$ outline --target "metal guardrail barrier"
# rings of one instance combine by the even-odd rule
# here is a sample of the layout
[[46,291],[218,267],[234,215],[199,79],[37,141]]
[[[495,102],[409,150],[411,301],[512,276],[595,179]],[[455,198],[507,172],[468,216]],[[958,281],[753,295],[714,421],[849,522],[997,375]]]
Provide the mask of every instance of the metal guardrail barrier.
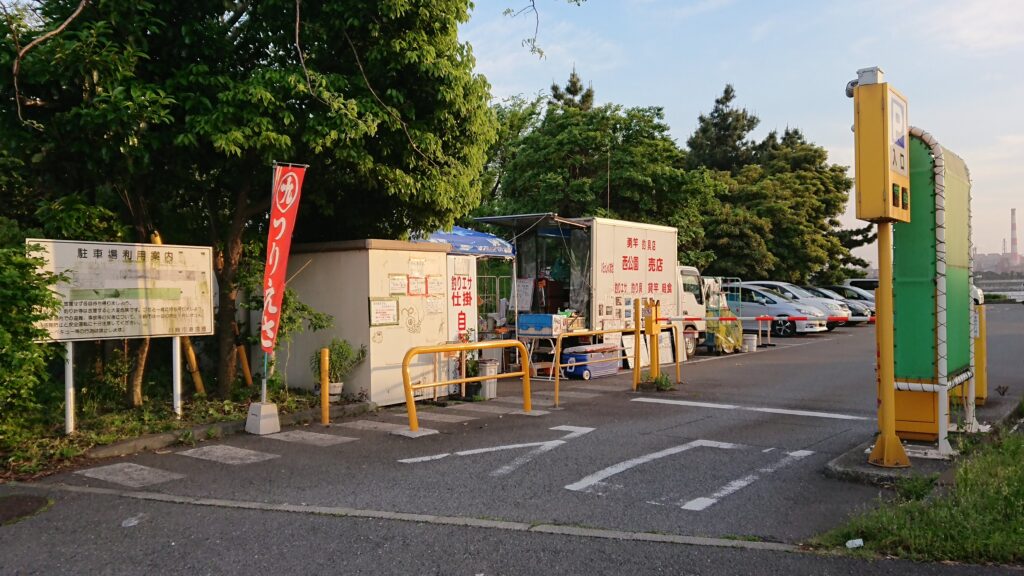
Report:
[[[641,335],[646,333],[642,326],[638,328],[631,328],[570,332],[559,335],[556,339],[552,367],[554,374],[554,406],[559,406],[559,397],[561,373],[563,368],[629,360],[629,355],[623,353],[612,358],[604,358],[595,360],[577,361],[566,363],[561,363],[562,340],[567,337],[576,337],[595,336],[616,333],[621,333],[625,338],[625,334],[632,334],[634,338],[633,379],[633,391],[637,390],[640,380],[641,369],[639,360],[640,340]],[[678,327],[672,324],[659,324],[656,329],[661,330],[667,329],[672,330],[675,346],[676,385],[681,384],[681,373],[679,348],[680,344]],[[657,356],[652,356],[653,361]]]
[[[517,340],[497,340],[492,341],[461,343],[414,347],[407,351],[402,361],[402,374],[410,432],[418,432],[419,428],[414,395],[415,390],[462,384],[481,382],[486,380],[523,377],[523,410],[529,413],[532,409],[530,387],[530,361],[525,345]],[[460,378],[438,382],[413,384],[411,381],[410,364],[413,358],[419,355],[516,347],[522,359],[521,371]]]

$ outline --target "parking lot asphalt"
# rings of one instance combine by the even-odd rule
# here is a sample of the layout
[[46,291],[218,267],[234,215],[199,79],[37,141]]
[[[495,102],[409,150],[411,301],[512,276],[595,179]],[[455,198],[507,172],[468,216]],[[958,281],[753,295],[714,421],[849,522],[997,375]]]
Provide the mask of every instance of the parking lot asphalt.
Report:
[[[148,535],[145,561],[155,566],[196,566],[199,571],[240,573],[258,557],[281,571],[314,572],[334,565],[347,573],[395,573],[418,565],[433,573],[524,573],[532,566],[563,567],[547,573],[619,573],[631,566],[644,566],[643,573],[681,572],[729,574],[762,564],[797,573],[863,573],[866,565],[796,552],[807,539],[844,521],[851,514],[876,505],[886,493],[875,487],[833,479],[823,473],[827,463],[869,441],[875,432],[874,329],[866,326],[779,341],[775,347],[733,356],[701,356],[684,365],[683,384],[671,392],[632,393],[627,376],[564,382],[561,408],[550,408],[551,384],[534,382],[535,407],[550,411],[539,418],[513,414],[519,403],[514,383],[502,383],[496,401],[422,408],[421,423],[441,433],[412,440],[389,433],[407,425],[402,407],[342,420],[327,428],[315,425],[286,429],[281,437],[243,435],[97,462],[94,466],[29,485],[1,486],[0,494],[22,491],[46,492],[57,503],[47,511],[0,530],[0,543],[5,551],[0,572],[69,573],[90,565],[108,573],[136,573],[142,559],[131,555],[123,567],[103,564],[101,550],[115,551]],[[1024,329],[1024,306],[990,307],[990,387],[1009,386],[1005,396],[994,392],[979,413],[980,420],[1004,418],[1021,400],[1019,335]],[[194,559],[180,565],[182,546],[208,551],[211,539],[234,547],[232,569]],[[886,563],[871,565],[870,573],[982,573],[953,567]]]

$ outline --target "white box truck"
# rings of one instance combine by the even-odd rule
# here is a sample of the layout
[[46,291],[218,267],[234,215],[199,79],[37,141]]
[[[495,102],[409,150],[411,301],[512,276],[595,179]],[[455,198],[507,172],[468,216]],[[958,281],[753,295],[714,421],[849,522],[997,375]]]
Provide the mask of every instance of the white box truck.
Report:
[[521,313],[553,314],[570,308],[583,316],[585,328],[597,330],[632,327],[633,301],[638,298],[654,298],[661,302],[661,316],[671,318],[687,331],[686,347],[690,356],[704,336],[705,298],[702,281],[696,268],[677,265],[677,229],[673,227],[595,217],[563,218],[551,213],[477,218],[481,222],[513,228],[517,253],[516,305]]

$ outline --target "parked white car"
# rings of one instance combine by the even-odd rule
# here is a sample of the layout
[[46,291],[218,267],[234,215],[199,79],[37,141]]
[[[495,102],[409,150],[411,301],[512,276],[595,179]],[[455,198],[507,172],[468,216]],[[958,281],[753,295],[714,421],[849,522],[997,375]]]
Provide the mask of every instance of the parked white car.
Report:
[[[722,287],[730,308],[736,316],[743,318],[752,318],[769,316],[775,319],[771,323],[772,335],[786,337],[801,334],[827,331],[827,313],[812,305],[791,300],[775,292],[744,284],[728,284]],[[749,332],[756,332],[760,325],[754,320],[743,320],[743,330]],[[806,318],[806,320],[789,320],[789,318]]]
[[852,314],[849,309],[843,302],[828,298],[818,297],[803,289],[791,283],[775,281],[750,281],[743,284],[771,290],[797,302],[811,305],[827,313],[828,319],[827,329],[831,330],[844,324]]

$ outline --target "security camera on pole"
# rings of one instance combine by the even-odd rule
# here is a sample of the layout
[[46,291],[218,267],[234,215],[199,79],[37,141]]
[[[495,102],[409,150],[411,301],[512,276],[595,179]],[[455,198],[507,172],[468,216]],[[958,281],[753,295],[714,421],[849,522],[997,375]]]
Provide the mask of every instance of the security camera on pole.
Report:
[[885,467],[908,467],[910,463],[900,439],[896,434],[894,356],[894,339],[892,222],[910,222],[909,133],[906,98],[883,81],[884,73],[880,68],[875,67],[857,70],[858,78],[847,85],[847,94],[855,99],[855,165],[857,218],[878,224],[879,285],[876,292],[877,308],[879,435],[869,458],[869,463]]
[[261,435],[280,432],[279,416],[276,405],[267,401],[267,386],[268,356],[274,351],[279,324],[285,285],[285,276],[292,235],[295,225],[306,165],[274,163],[271,214],[270,218],[264,279],[264,302],[261,320],[260,337],[261,347],[264,352],[264,366],[261,393],[261,401],[250,405],[246,425],[246,432]]

